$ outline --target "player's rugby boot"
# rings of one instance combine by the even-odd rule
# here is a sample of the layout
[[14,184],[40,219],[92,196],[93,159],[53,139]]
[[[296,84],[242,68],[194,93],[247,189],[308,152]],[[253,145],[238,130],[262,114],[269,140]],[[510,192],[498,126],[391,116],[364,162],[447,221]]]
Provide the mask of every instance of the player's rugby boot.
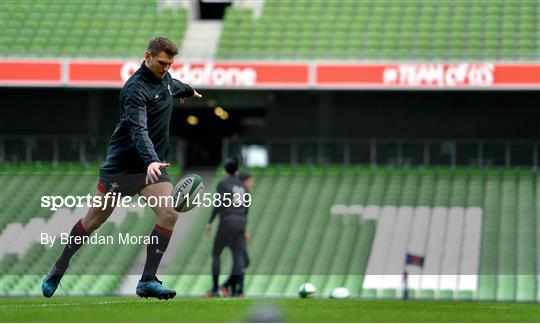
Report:
[[215,290],[211,290],[207,292],[205,296],[207,298],[215,298],[215,297],[219,298],[220,296],[219,291]]
[[140,281],[139,282],[136,289],[136,294],[142,298],[142,297],[146,298],[151,297],[161,299],[170,299],[176,297],[176,291],[166,288],[162,286],[162,282],[155,277],[154,280],[144,282]]
[[56,290],[64,273],[64,271],[59,270],[56,266],[52,266],[54,267],[49,271],[45,277],[42,282],[42,292],[44,296],[48,298],[52,297]]
[[227,297],[232,294],[232,286],[225,284],[226,285],[222,285],[220,288],[221,295],[224,297]]

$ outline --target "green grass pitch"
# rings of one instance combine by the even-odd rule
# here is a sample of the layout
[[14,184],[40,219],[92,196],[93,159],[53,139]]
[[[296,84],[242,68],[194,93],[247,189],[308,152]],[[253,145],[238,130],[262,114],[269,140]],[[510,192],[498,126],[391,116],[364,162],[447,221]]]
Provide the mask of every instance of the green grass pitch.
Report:
[[540,304],[468,302],[410,301],[371,301],[349,300],[307,299],[224,299],[178,298],[167,301],[163,301],[130,297],[61,297],[49,299],[34,297],[15,298],[0,298],[0,321],[5,322],[227,322],[248,320],[250,315],[267,305],[280,311],[284,320],[298,322],[457,322],[540,322]]

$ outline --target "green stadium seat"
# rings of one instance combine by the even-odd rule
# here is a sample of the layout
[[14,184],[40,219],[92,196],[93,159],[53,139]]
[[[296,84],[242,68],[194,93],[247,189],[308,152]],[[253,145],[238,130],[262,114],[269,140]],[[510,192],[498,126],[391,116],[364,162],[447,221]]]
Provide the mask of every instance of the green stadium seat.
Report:
[[[535,252],[540,243],[535,239],[540,233],[539,219],[540,179],[535,171],[524,168],[502,167],[484,167],[410,166],[400,167],[380,165],[373,169],[365,166],[339,167],[273,167],[251,170],[256,177],[248,226],[254,240],[248,248],[252,258],[245,284],[247,295],[295,296],[301,283],[309,281],[315,284],[322,296],[327,296],[336,286],[345,286],[355,298],[401,298],[401,291],[393,288],[381,289],[362,288],[377,226],[377,219],[360,219],[357,215],[329,213],[333,204],[356,205],[436,206],[481,207],[483,215],[478,290],[424,289],[410,290],[411,299],[489,300],[533,302],[539,299],[537,271],[540,261]],[[51,194],[73,193],[84,194],[94,189],[96,164],[89,167],[81,164],[63,163],[57,164],[5,164],[0,170],[7,177],[3,187],[7,195],[17,191],[16,200],[2,201],[6,217],[0,218],[0,230],[15,220],[25,224],[33,217],[51,218],[52,213],[29,204],[20,209],[22,199],[38,202],[43,192]],[[139,247],[110,247],[88,246],[72,260],[71,270],[75,275],[67,277],[63,284],[66,295],[114,294],[132,263],[143,249]],[[194,222],[169,266],[167,280],[182,294],[201,295],[210,287],[210,252],[212,241],[204,237],[204,226],[211,210],[204,209]],[[39,276],[28,276],[27,273],[44,273],[60,252],[60,246],[49,250],[36,243],[20,257],[10,254],[3,257],[2,267],[7,276],[0,276],[0,294],[39,294]],[[114,234],[118,232],[147,233],[153,222],[152,215],[129,214],[120,224],[107,223],[99,229],[102,234]],[[232,261],[226,254],[221,269],[229,269]],[[207,188],[214,188],[221,174],[219,170]],[[96,285],[88,288],[88,283],[96,280]],[[118,275],[96,275],[104,272]],[[91,274],[81,276],[84,270]],[[119,262],[110,263],[112,257]]]
[[[152,37],[165,31],[177,44],[181,43],[186,26],[187,16],[186,9],[168,10],[159,15],[154,14],[157,10],[157,3],[134,2],[128,5],[124,3],[88,2],[61,0],[46,5],[42,2],[27,2],[23,4],[18,4],[16,8],[6,7],[6,14],[2,9],[2,29],[10,41],[4,41],[1,50],[2,57],[18,56],[22,55],[30,57],[70,57],[74,56],[93,57],[113,56],[132,57],[140,56],[141,48],[146,45],[133,48],[122,41],[122,37],[126,37],[130,40],[137,37],[144,37],[145,44]],[[100,36],[112,38],[115,45],[108,48],[97,46]],[[128,30],[132,32],[123,35],[119,34],[118,30]],[[158,30],[160,25],[165,30]]]
[[454,298],[454,291],[450,290],[441,290],[439,293],[439,299],[444,300],[450,300]]
[[[308,58],[316,58],[394,59],[478,59],[533,59],[539,57],[538,44],[531,46],[525,40],[521,46],[515,46],[514,40],[521,39],[532,40],[539,31],[532,12],[538,12],[538,3],[528,3],[517,11],[515,6],[492,6],[485,3],[465,3],[457,2],[453,5],[425,0],[415,5],[401,6],[397,5],[389,6],[384,2],[365,3],[359,6],[352,1],[334,1],[322,3],[315,2],[307,4],[303,3],[281,2],[275,4],[270,1],[266,2],[262,16],[258,21],[254,21],[255,28],[266,25],[268,21],[278,22],[270,25],[272,30],[280,32],[279,40],[290,34],[301,33],[301,38],[306,44],[295,47],[287,47],[281,51],[276,51],[273,44],[262,48],[255,44],[257,50],[236,52],[229,46],[218,46],[218,58],[228,58],[242,56],[242,58],[258,58],[262,55],[271,59]],[[222,36],[220,42],[224,42],[243,27],[237,21],[252,17],[250,11],[231,7],[226,11]],[[359,35],[367,34],[367,38],[361,37],[360,46],[342,46],[343,42],[333,45],[326,35],[332,35],[332,40],[347,31],[349,37],[344,44],[350,43],[358,32]],[[502,39],[503,50],[495,53],[491,48],[498,48],[499,39]],[[403,37],[403,32],[410,32],[411,37]],[[267,37],[252,34],[255,39]],[[502,35],[498,30],[502,25]],[[337,46],[338,50],[333,50],[333,46]],[[305,35],[316,35],[313,38]]]

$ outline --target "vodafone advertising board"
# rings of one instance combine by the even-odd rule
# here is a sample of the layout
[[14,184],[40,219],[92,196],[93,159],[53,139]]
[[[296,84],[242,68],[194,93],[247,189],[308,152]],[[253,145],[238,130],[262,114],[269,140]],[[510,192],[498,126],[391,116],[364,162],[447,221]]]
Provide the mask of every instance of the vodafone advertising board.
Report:
[[[172,66],[169,71],[173,77],[194,86],[202,88],[276,88],[304,88],[308,83],[309,67],[305,64],[225,63],[205,62],[207,63],[179,63]],[[142,62],[103,62],[73,61],[68,64],[69,74],[67,81],[69,85],[92,85],[121,86],[140,66]]]
[[[472,63],[401,63],[379,64],[350,63],[346,64],[328,63],[286,63],[264,62],[241,63],[235,62],[209,62],[187,63],[182,62],[173,65],[170,70],[172,76],[200,88],[247,89],[379,89],[540,89],[540,64]],[[2,60],[0,64],[0,80],[3,86],[63,86],[86,87],[120,87],[139,67],[142,62],[106,61],[46,61]]]

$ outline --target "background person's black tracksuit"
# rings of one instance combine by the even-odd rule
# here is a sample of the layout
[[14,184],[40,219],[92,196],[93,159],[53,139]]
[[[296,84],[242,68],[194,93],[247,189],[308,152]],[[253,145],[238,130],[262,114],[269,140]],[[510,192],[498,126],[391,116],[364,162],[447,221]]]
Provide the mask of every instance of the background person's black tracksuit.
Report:
[[[240,207],[234,207],[231,203],[231,207],[215,207],[208,222],[210,224],[219,213],[220,219],[220,223],[216,234],[212,251],[212,258],[213,290],[217,292],[218,286],[218,279],[220,271],[220,256],[224,248],[228,247],[231,249],[233,257],[233,265],[232,274],[234,278],[238,278],[242,275],[245,267],[245,234],[248,208],[244,206],[243,200]],[[235,175],[230,175],[218,183],[217,191],[222,199],[225,193],[229,193],[231,199],[236,192],[242,197],[247,191],[242,182]],[[237,282],[233,279],[232,285],[235,289]],[[220,199],[223,205],[224,200]]]

